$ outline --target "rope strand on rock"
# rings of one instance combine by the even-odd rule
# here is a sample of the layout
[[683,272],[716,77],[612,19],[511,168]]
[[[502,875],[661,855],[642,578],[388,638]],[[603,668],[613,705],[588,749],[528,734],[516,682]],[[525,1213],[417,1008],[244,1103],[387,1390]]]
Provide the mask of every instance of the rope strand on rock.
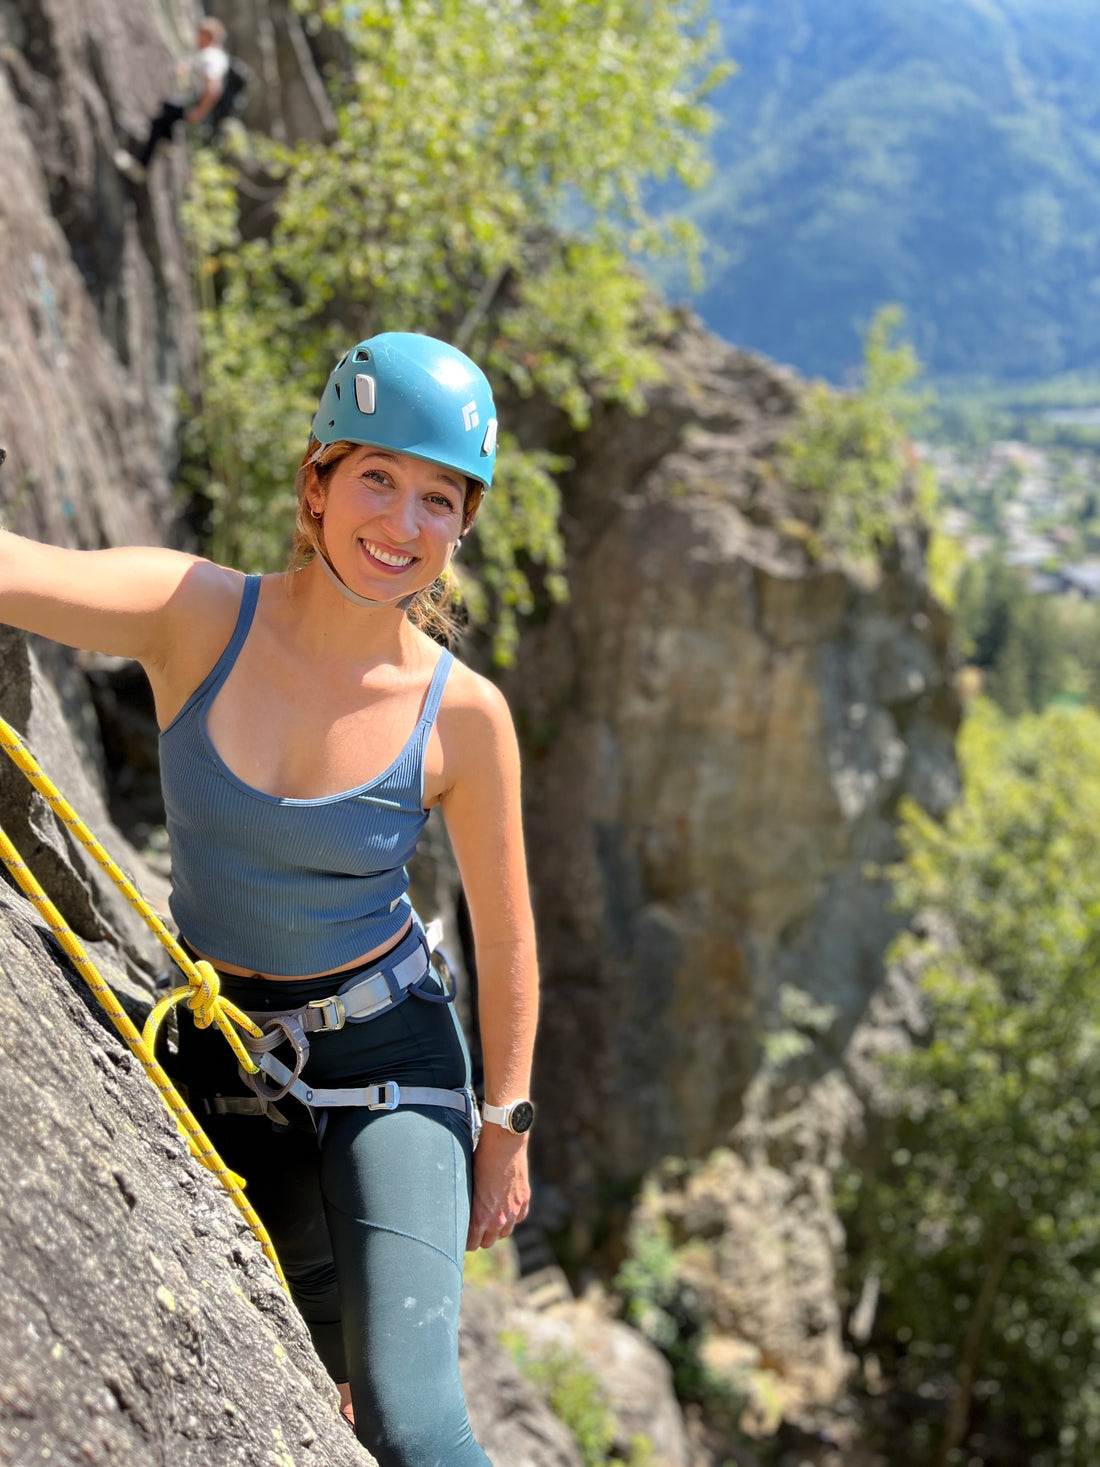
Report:
[[258,1038],[262,1032],[247,1016],[219,994],[217,971],[206,961],[193,962],[131,880],[113,860],[34,759],[16,732],[0,717],[0,746],[80,843],[120,889],[188,978],[188,984],[177,988],[155,1005],[140,1033],[78,940],[0,826],[0,857],[18,885],[38,911],[144,1069],[186,1139],[192,1154],[219,1179],[251,1228],[285,1288],[286,1281],[266,1229],[244,1195],[244,1180],[228,1169],[154,1054],[157,1028],[172,1005],[185,1000],[193,1011],[197,1027],[217,1026],[248,1073],[256,1073],[258,1068],[247,1052],[233,1026],[238,1025]]

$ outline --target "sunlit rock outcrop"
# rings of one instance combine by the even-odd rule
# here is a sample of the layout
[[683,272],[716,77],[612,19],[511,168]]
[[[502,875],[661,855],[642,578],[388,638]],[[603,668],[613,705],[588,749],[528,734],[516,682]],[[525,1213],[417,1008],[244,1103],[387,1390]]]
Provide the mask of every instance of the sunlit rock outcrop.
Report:
[[[585,433],[553,441],[576,465],[564,482],[570,599],[524,630],[515,667],[504,681],[527,749],[526,820],[546,985],[537,1085],[547,1118],[536,1139],[540,1170],[554,1184],[571,1255],[582,1259],[600,1241],[612,1263],[638,1181],[669,1156],[700,1163],[716,1148],[736,1146],[746,1161],[734,1184],[711,1186],[713,1256],[700,1268],[724,1293],[725,1329],[738,1317],[750,1348],[767,1355],[803,1402],[835,1393],[847,1368],[834,1289],[839,1235],[829,1185],[847,1129],[859,1126],[861,1104],[846,1075],[846,1048],[883,980],[883,954],[901,922],[882,867],[896,856],[896,809],[903,794],[941,813],[957,792],[953,741],[960,713],[951,683],[948,616],[929,593],[920,532],[902,529],[875,576],[809,553],[814,506],[795,503],[783,487],[776,445],[792,429],[801,384],[792,373],[724,346],[685,317],[664,353],[668,375],[642,421],[610,409]],[[741,1311],[730,1307],[740,1282],[719,1256],[753,1258],[757,1225],[772,1235]],[[797,1145],[779,1145],[785,1112],[802,1104]],[[803,1281],[782,1266],[783,1250],[800,1236]],[[667,1197],[684,1239],[693,1209]],[[835,1103],[814,1108],[803,1102],[824,1081]]]

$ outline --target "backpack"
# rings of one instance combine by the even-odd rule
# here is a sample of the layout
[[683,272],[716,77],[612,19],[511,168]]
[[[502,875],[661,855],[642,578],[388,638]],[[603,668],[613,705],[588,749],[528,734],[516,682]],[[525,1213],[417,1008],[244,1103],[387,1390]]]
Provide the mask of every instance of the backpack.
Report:
[[215,126],[227,118],[238,115],[243,111],[248,90],[254,79],[253,69],[245,62],[238,57],[230,55],[228,67],[224,78],[221,96],[209,115],[208,121]]

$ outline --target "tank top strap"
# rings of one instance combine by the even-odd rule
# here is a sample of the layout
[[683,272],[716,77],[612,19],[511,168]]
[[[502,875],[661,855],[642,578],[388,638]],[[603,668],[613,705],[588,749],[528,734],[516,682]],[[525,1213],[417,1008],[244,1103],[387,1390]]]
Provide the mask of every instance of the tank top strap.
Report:
[[257,606],[262,576],[258,574],[248,574],[246,578],[241,604],[232,636],[201,691],[206,701],[210,701],[230,673],[251,628]]
[[259,594],[262,575],[251,574],[246,576],[244,589],[238,615],[231,638],[214,665],[204,679],[189,697],[171,722],[161,732],[161,737],[197,708],[205,707],[213,698],[233,667],[253,622]]
[[218,662],[226,664],[225,670],[226,674],[235,661],[251,627],[255,615],[262,579],[262,574],[253,573],[246,575],[245,584],[238,616],[232,636]]
[[447,679],[454,661],[453,655],[444,649],[433,673],[420,720],[421,725],[430,730],[435,721]]

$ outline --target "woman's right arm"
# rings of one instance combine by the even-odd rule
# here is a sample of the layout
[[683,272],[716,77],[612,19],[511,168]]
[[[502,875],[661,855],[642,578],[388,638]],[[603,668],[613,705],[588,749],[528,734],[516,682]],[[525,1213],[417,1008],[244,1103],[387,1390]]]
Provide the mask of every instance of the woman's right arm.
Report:
[[135,659],[143,664],[153,684],[160,712],[176,701],[177,683],[185,698],[213,664],[231,634],[241,595],[241,574],[184,553],[157,547],[128,547],[96,551],[81,551],[43,544],[6,532],[0,534],[0,621],[75,647]]

